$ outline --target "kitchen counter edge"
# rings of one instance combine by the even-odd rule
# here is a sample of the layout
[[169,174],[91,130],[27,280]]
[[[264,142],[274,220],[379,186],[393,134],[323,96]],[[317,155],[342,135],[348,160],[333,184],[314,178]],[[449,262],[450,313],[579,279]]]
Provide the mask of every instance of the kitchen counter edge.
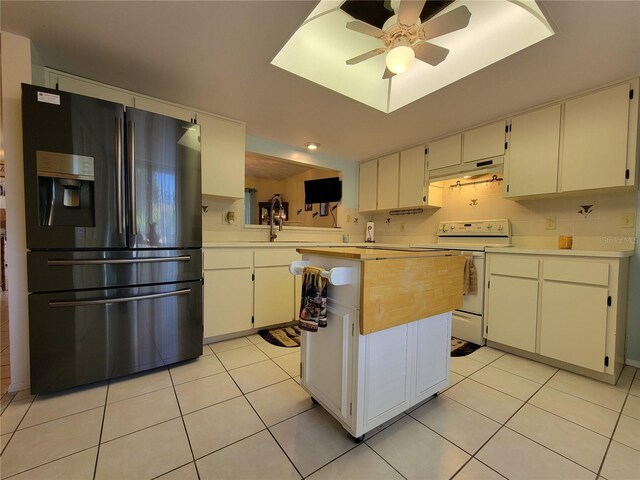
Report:
[[595,257],[608,258],[627,258],[634,255],[634,250],[621,250],[617,251],[613,250],[588,250],[566,249],[534,248],[506,247],[487,247],[485,251],[489,253],[522,254],[543,255],[570,256]]

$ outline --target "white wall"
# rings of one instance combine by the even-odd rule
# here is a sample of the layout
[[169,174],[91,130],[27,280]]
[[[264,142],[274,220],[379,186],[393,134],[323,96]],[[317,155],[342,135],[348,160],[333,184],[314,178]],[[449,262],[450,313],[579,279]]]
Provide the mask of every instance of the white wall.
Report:
[[2,121],[5,162],[7,212],[7,269],[9,300],[10,357],[11,375],[10,392],[28,388],[29,384],[28,306],[27,300],[26,247],[23,169],[21,100],[21,83],[31,83],[31,47],[29,39],[0,31],[0,50],[2,70]]
[[[635,255],[631,259],[630,283],[629,292],[629,304],[627,330],[627,347],[626,358],[632,361],[634,366],[640,367],[640,247],[639,243],[640,235],[640,215],[636,214],[636,221],[635,239],[636,245]],[[637,212],[640,213],[640,190],[637,196]]]

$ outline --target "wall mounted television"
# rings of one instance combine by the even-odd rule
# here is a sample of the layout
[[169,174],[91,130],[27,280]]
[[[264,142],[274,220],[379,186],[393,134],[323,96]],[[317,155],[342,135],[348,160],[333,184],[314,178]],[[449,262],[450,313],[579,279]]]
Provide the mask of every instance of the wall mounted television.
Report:
[[342,182],[339,177],[332,177],[313,180],[307,180],[304,182],[305,190],[305,203],[309,204],[333,202],[339,202],[342,197]]

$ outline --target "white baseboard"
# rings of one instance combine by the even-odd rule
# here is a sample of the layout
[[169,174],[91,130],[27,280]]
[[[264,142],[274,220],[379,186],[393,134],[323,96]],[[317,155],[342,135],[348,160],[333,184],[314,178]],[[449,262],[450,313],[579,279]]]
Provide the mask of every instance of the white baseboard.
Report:
[[16,392],[30,388],[30,382],[21,382],[19,383],[11,382],[8,388],[8,392]]
[[632,366],[638,368],[640,368],[640,361],[628,359],[626,359],[625,362],[626,365]]

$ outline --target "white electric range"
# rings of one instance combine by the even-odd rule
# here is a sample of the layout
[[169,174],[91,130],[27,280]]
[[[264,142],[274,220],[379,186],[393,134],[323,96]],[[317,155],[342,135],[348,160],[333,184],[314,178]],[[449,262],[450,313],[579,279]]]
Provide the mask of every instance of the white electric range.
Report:
[[459,250],[472,257],[477,273],[477,292],[464,294],[463,307],[453,313],[452,328],[452,336],[467,341],[480,345],[485,345],[485,330],[483,318],[485,283],[485,251],[486,247],[511,245],[511,222],[507,219],[497,219],[493,220],[455,221],[441,222],[438,227],[436,244],[412,244],[410,247],[439,250],[445,249],[452,250]]

